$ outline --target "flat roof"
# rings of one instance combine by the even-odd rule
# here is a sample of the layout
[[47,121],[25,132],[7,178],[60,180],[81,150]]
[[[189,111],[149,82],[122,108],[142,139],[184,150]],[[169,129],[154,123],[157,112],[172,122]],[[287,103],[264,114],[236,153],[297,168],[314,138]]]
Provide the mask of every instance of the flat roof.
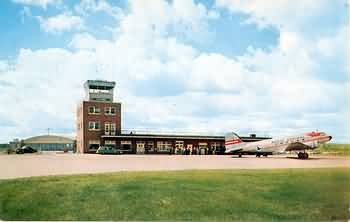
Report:
[[[171,135],[151,134],[123,134],[119,135],[103,135],[100,137],[105,138],[113,138],[126,139],[130,138],[137,139],[188,139],[201,140],[199,139],[208,140],[220,140],[224,141],[226,137],[222,136],[218,136],[190,135]],[[245,141],[253,141],[267,139],[271,139],[267,137],[240,137]]]

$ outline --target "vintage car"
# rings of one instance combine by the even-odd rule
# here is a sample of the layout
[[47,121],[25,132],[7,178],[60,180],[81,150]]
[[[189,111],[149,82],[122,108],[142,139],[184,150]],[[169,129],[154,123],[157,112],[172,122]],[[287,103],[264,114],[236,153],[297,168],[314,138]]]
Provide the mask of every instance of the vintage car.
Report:
[[37,151],[37,150],[29,146],[23,146],[23,147],[16,149],[16,154],[32,153],[38,152]]

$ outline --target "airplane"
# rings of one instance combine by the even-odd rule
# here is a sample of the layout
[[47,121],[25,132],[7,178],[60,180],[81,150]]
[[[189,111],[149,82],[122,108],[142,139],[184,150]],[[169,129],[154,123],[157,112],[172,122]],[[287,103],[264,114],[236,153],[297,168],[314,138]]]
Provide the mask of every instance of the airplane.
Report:
[[241,138],[237,134],[232,132],[225,136],[225,146],[226,150],[225,153],[238,154],[238,157],[242,157],[243,154],[254,154],[258,157],[263,156],[267,157],[269,155],[276,153],[283,153],[289,151],[293,151],[298,152],[298,159],[308,159],[309,156],[306,150],[311,150],[316,149],[319,144],[325,143],[331,140],[332,136],[328,135],[324,132],[311,132],[305,133],[301,135],[284,137],[279,138],[275,138],[254,142],[243,142]]

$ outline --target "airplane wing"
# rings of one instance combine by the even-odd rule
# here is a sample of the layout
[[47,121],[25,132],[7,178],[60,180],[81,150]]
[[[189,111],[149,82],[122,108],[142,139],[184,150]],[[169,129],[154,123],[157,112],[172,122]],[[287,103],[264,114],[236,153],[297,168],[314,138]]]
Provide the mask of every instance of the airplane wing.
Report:
[[292,143],[288,145],[285,151],[293,151],[302,150],[313,149],[312,147],[307,145],[300,142],[294,142],[296,143]]

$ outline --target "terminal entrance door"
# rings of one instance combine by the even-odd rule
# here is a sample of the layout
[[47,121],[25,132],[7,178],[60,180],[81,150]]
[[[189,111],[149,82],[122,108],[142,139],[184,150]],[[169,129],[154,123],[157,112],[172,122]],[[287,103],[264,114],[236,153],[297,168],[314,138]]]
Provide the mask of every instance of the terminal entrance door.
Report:
[[143,142],[137,142],[136,145],[136,153],[139,154],[144,154],[145,152],[145,143]]
[[207,153],[207,149],[208,147],[207,143],[201,142],[203,143],[198,143],[199,147],[199,154],[201,155],[205,155]]

